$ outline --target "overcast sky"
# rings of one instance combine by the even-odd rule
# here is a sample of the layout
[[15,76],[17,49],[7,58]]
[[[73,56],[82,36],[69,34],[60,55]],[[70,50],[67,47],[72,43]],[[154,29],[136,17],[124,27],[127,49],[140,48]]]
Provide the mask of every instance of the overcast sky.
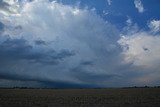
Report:
[[160,85],[160,12],[159,10],[160,0],[0,0],[0,87],[12,87],[16,86],[23,87],[41,87],[64,88],[81,88],[104,87],[117,87],[140,86],[148,85],[151,86]]

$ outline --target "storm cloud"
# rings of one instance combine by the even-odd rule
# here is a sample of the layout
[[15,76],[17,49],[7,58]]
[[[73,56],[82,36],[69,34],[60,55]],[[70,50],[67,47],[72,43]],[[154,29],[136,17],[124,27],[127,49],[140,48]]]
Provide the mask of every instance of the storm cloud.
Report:
[[[101,18],[96,12],[91,9],[84,8],[80,8],[77,6],[71,6],[62,4],[55,1],[37,0],[32,1],[24,1],[0,2],[0,61],[0,80],[0,86],[4,86],[5,83],[13,87],[12,83],[24,86],[29,83],[37,84],[34,86],[38,86],[47,87],[45,86],[54,87],[91,87],[124,86],[137,84],[152,83],[157,80],[158,76],[155,80],[149,81],[143,81],[143,78],[152,78],[159,73],[158,69],[152,76],[151,73],[145,73],[146,66],[143,65],[159,62],[160,55],[158,57],[159,47],[152,49],[152,45],[143,44],[142,41],[145,40],[145,42],[150,43],[154,41],[158,45],[158,41],[154,40],[153,34],[151,37],[148,33],[135,33],[133,37],[129,35],[122,36],[120,31],[112,24]],[[150,55],[155,56],[155,59],[150,60]],[[139,39],[136,35],[140,34],[143,39]],[[152,68],[157,69],[154,64]],[[7,9],[12,12],[6,12]],[[138,41],[134,45],[134,41]],[[155,54],[154,51],[158,51]],[[141,54],[137,53],[141,51]],[[146,72],[150,72],[147,69]],[[2,6],[3,2],[5,5]]]

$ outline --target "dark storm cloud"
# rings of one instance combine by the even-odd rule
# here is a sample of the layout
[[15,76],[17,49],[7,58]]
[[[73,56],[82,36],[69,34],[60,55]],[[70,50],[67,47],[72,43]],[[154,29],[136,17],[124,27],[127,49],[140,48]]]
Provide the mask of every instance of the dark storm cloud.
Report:
[[0,10],[11,12],[9,9],[10,5],[2,0],[0,0]]
[[37,45],[46,45],[46,42],[42,40],[36,40],[35,43]]
[[81,84],[68,82],[52,81],[53,82],[49,81],[25,81],[21,80],[23,81],[19,80],[7,80],[3,79],[0,85],[2,87],[6,87],[4,88],[9,87],[17,87],[21,88],[25,87],[30,88],[49,88],[64,89],[72,89],[76,88],[74,89],[81,88],[97,88],[97,86],[95,85],[85,84]]
[[35,62],[49,65],[52,64],[50,65],[55,65],[59,63],[59,61],[63,61],[63,59],[64,59],[71,56],[75,55],[75,53],[73,52],[71,52],[67,50],[62,50],[59,52],[55,52],[57,51],[53,50],[47,53],[40,53],[32,55],[30,55],[26,58],[29,59],[34,59],[35,61]]
[[35,79],[28,76],[25,76],[21,74],[17,74],[13,72],[9,71],[0,71],[0,77],[1,79],[12,80],[26,81],[33,81],[37,80],[37,78]]
[[0,57],[4,59],[4,58],[9,59],[7,58],[15,59],[19,60],[17,59],[22,59],[26,57],[26,53],[28,53],[32,47],[29,45],[27,45],[26,41],[23,39],[8,39],[6,40],[0,44]]
[[0,30],[3,30],[4,29],[4,25],[1,21],[0,23]]
[[[11,81],[12,84],[7,84],[8,86],[16,86],[20,87],[23,86],[22,84],[18,85],[20,84],[15,84],[13,85],[13,82],[18,81],[24,83],[25,83],[24,86],[26,83],[30,83],[34,85],[32,86],[31,84],[31,87],[36,87],[38,86],[33,86],[35,85],[31,82],[35,82],[39,83],[39,86],[37,87],[46,88],[92,88],[97,87],[96,85],[86,84],[81,84],[68,82],[62,81],[51,81],[46,79],[38,78],[33,77],[24,75],[17,75],[14,73],[10,74],[12,73],[6,74],[9,72],[7,71],[0,71],[1,72],[0,75],[0,79],[7,80],[7,81]],[[29,85],[27,85],[24,87],[29,87]]]
[[[5,34],[10,36],[11,38],[4,40],[5,36],[1,39],[0,36],[0,58],[4,60],[0,62],[0,78],[11,80],[30,81],[47,82],[54,86],[55,84],[59,87],[67,87],[65,86],[71,87],[73,83],[77,83],[96,85],[101,84],[100,80],[101,81],[105,81],[112,78],[116,77],[114,74],[106,73],[105,67],[112,61],[112,56],[118,53],[117,44],[113,43],[117,41],[117,36],[116,36],[118,32],[116,28],[110,24],[106,24],[98,15],[93,13],[89,10],[85,9],[73,8],[69,6],[63,6],[63,4],[55,3],[50,4],[49,2],[43,1],[37,1],[25,4],[25,0],[23,3],[15,3],[16,7],[13,4],[9,10],[15,9],[16,13],[12,14],[8,11],[4,11],[4,16],[2,21],[5,20],[6,28]],[[8,19],[4,18],[11,14],[12,15]],[[61,81],[67,81],[63,83],[58,83]],[[92,73],[92,66],[95,69]],[[30,8],[28,12],[28,5]],[[78,64],[80,67],[76,68]],[[101,73],[98,72],[102,69]],[[78,87],[77,84],[73,85]],[[72,83],[68,83],[68,81]],[[29,19],[28,14],[30,17]]]
[[76,77],[78,80],[86,82],[91,84],[94,83],[103,82],[107,80],[109,80],[114,78],[118,78],[122,77],[116,74],[96,74],[91,72],[93,71],[87,71],[81,68],[84,68],[82,67],[79,67],[71,69],[71,74],[75,76],[73,77]]
[[4,30],[5,25],[1,22],[0,23],[0,36],[1,34]]
[[83,65],[87,65],[85,66],[89,65],[93,65],[95,63],[91,61],[83,61],[79,64]]
[[72,52],[71,52],[67,50],[62,50],[58,52],[57,52],[54,50],[52,50],[48,52],[40,52],[42,51],[37,52],[33,52],[33,47],[27,43],[27,41],[23,39],[10,39],[10,38],[6,40],[0,44],[0,58],[6,60],[27,60],[33,62],[45,64],[57,64],[58,62],[63,60],[64,58],[72,56],[76,53]]
[[8,7],[10,5],[2,0],[0,0],[0,9],[4,9]]
[[55,54],[55,55],[52,56],[53,59],[58,59],[62,60],[67,57],[69,57],[75,55],[75,52],[74,51],[62,50],[60,52]]
[[17,30],[21,30],[22,28],[22,26],[18,25],[19,26],[15,26],[14,29]]
[[43,85],[43,87],[54,88],[69,88],[70,89],[77,88],[75,89],[80,88],[97,88],[97,86],[96,85],[86,84],[82,84],[67,82],[53,81],[54,82],[46,81],[41,81],[41,82]]
[[149,51],[149,49],[145,47],[143,47],[144,52],[145,51]]
[[[124,35],[119,32],[115,25],[113,25],[108,21],[99,16],[94,9],[80,8],[77,6],[63,5],[62,3],[54,2],[51,3],[46,0],[37,0],[30,2],[32,0],[0,0],[0,79],[3,79],[15,81],[35,81],[42,82],[51,86],[55,84],[59,87],[68,85],[71,86],[69,82],[105,86],[117,86],[127,85],[133,83],[145,83],[159,80],[159,70],[158,70],[160,59],[159,42],[160,40],[158,35],[154,36],[147,32],[134,34],[135,31],[141,31],[138,27],[138,25],[132,28],[127,27],[129,30]],[[60,81],[67,81],[61,84]]]

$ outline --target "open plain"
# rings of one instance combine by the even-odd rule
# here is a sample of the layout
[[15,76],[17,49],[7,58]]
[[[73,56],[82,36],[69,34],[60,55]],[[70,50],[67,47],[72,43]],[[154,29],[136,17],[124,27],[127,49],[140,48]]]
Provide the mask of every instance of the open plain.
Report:
[[109,88],[111,89],[0,89],[0,107],[160,107],[160,88],[129,88],[115,89]]

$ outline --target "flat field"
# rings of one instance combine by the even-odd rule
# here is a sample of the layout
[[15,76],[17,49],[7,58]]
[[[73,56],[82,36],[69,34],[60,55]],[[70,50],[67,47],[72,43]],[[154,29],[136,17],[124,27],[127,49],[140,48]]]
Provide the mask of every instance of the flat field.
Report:
[[160,88],[127,88],[125,89],[0,89],[0,107],[160,107]]

